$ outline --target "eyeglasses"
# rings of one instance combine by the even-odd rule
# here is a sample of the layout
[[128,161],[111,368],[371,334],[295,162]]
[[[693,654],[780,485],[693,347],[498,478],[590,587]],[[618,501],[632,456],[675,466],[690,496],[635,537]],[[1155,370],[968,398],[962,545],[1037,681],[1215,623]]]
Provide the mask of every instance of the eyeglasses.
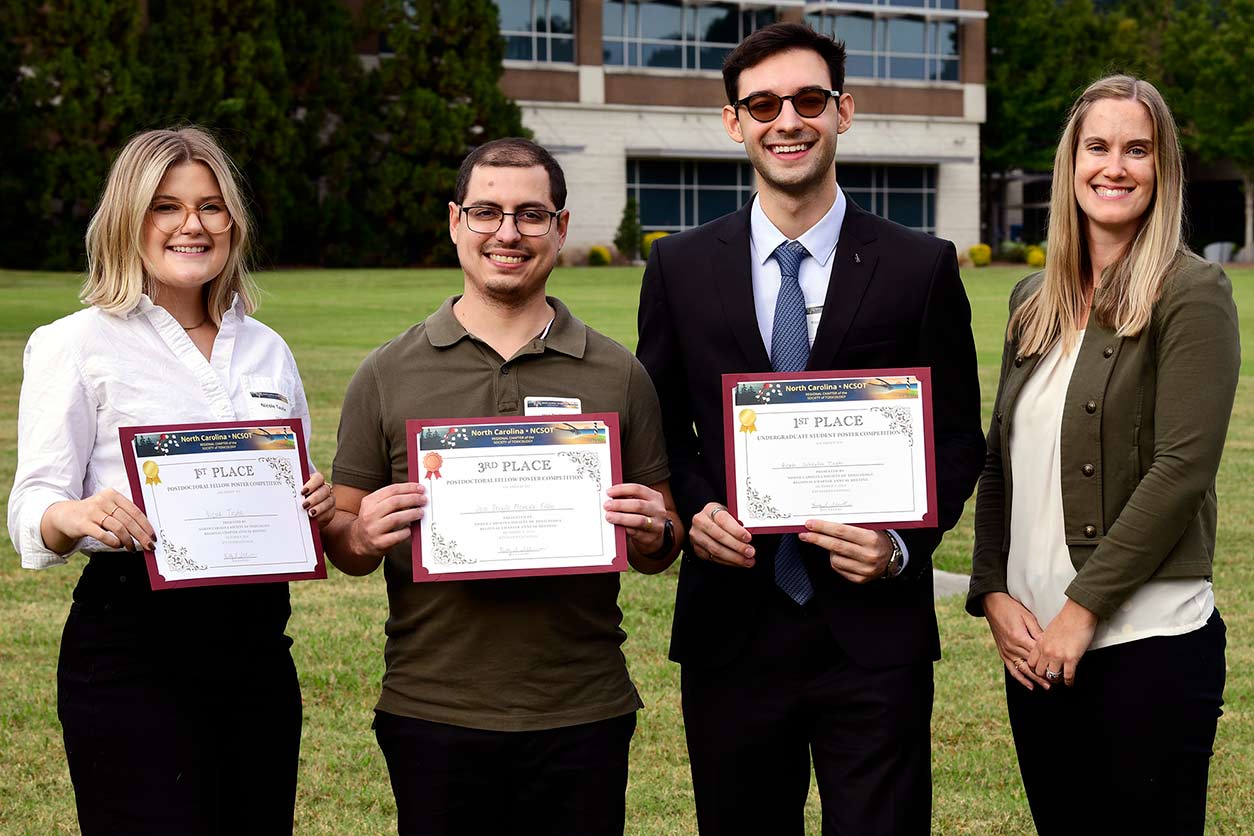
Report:
[[798,115],[805,118],[814,118],[823,113],[829,100],[834,97],[839,98],[841,91],[812,87],[801,89],[793,95],[781,96],[767,92],[756,93],[734,102],[734,108],[744,107],[755,120],[761,122],[769,122],[777,118],[781,112],[784,101],[791,100],[794,108]]
[[503,226],[505,216],[513,217],[515,227],[521,236],[535,237],[546,235],[551,229],[553,220],[561,215],[562,209],[555,212],[538,208],[523,209],[516,212],[505,212],[498,208],[486,206],[459,206],[460,211],[466,214],[467,224],[471,231],[482,234],[494,234]]
[[219,234],[231,228],[233,220],[227,208],[223,204],[211,202],[194,209],[183,204],[163,200],[149,208],[149,215],[154,226],[163,233],[169,234],[181,230],[185,225],[191,213],[196,215],[202,228],[209,234]]

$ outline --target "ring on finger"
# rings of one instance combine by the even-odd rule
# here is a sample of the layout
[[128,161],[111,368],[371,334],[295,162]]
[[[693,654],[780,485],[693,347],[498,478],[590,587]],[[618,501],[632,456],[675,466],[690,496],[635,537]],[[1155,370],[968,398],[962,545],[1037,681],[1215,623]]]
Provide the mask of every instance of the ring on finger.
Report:
[[652,516],[645,516],[645,530],[650,531],[653,529],[654,523]]
[[1055,681],[1061,677],[1063,671],[1055,671],[1047,669],[1046,668],[1045,675],[1046,678],[1051,681]]
[[723,506],[718,506],[710,510],[709,515],[711,522],[715,520],[717,514],[726,510]]
[[1016,670],[1021,670],[1025,660],[1019,659],[1015,659],[1013,663]]

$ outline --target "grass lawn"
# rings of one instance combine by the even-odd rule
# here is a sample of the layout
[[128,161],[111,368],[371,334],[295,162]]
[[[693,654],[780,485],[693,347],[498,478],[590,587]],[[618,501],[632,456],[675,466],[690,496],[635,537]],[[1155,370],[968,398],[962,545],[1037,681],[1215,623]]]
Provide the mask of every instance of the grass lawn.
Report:
[[[333,573],[326,582],[292,584],[294,614],[289,628],[304,695],[305,715],[296,828],[300,834],[378,834],[394,832],[395,812],[384,763],[368,727],[381,675],[386,601],[381,573],[362,579]],[[39,573],[22,570],[5,533],[0,535],[0,782],[0,833],[78,832],[55,708],[55,671],[59,638],[80,563]],[[259,317],[285,335],[299,363],[314,415],[313,460],[328,469],[333,456],[340,399],[349,377],[368,350],[426,315],[461,286],[458,271],[289,271],[260,276],[265,292]],[[938,603],[945,659],[937,666],[933,720],[934,832],[942,834],[1016,834],[1032,832],[1005,716],[999,663],[984,622],[965,616],[960,597]],[[1229,628],[1227,700],[1212,765],[1208,832],[1222,834],[1249,833],[1254,813],[1248,778],[1254,771],[1254,471],[1254,364],[1245,363],[1219,481],[1220,524],[1216,578],[1217,600]],[[633,744],[627,833],[666,835],[696,833],[680,710],[678,667],[665,660],[676,572],[661,576],[626,575],[622,600],[629,638],[625,648],[631,671],[646,703]],[[77,276],[0,271],[0,486],[13,483],[22,348],[32,329],[76,309]],[[556,272],[549,285],[584,321],[629,346],[634,346],[638,268],[563,269]],[[1008,293],[1022,268],[988,268],[964,273],[973,308],[986,420],[994,393]],[[939,549],[936,562],[943,569],[967,571],[972,535],[969,513]],[[1254,352],[1254,269],[1231,270],[1242,319],[1243,343]],[[816,791],[807,810],[810,833],[819,832]]]

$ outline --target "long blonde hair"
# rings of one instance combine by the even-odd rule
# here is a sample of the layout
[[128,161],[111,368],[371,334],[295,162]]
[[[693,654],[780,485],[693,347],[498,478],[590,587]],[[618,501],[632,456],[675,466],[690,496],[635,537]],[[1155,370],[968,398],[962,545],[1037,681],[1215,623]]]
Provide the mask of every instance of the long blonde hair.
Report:
[[256,309],[256,292],[246,266],[251,225],[233,165],[211,134],[193,125],[177,129],[147,131],[130,138],[112,165],[100,203],[89,224],[86,236],[88,271],[80,300],[114,314],[126,313],[138,304],[141,294],[152,294],[153,279],[145,269],[143,235],[151,200],[169,167],[191,161],[204,163],[212,171],[232,220],[230,253],[221,273],[209,282],[206,292],[207,313],[219,325],[235,293],[239,293],[248,314]]
[[1075,344],[1091,269],[1084,225],[1074,189],[1076,154],[1081,124],[1095,102],[1105,99],[1136,100],[1147,108],[1154,128],[1153,149],[1156,179],[1154,196],[1131,243],[1114,263],[1105,268],[1093,301],[1093,313],[1098,323],[1115,329],[1118,336],[1135,336],[1146,328],[1165,279],[1182,250],[1183,197],[1184,177],[1178,135],[1174,119],[1160,93],[1148,82],[1123,74],[1095,80],[1082,94],[1071,109],[1056,152],[1053,174],[1046,265],[1043,283],[1012,313],[1007,337],[1019,339],[1018,351],[1023,357],[1047,351],[1060,339],[1066,349]]

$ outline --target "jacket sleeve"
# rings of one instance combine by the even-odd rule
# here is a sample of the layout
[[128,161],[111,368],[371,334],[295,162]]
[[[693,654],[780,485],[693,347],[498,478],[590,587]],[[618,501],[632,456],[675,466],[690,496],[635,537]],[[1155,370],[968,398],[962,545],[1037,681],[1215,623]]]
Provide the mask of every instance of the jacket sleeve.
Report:
[[665,247],[662,240],[653,244],[643,278],[638,315],[638,358],[652,379],[660,405],[670,471],[670,486],[679,512],[685,521],[691,520],[709,501],[722,501],[705,475],[690,404],[690,389],[684,368],[677,327],[677,314],[668,296],[663,264]]
[[1015,353],[1015,345],[1007,340],[1004,346],[998,389],[986,442],[985,463],[978,482],[975,510],[972,570],[966,606],[967,611],[974,616],[983,616],[982,598],[988,592],[1007,592],[1006,574],[1008,553],[1004,548],[1006,504],[1008,499],[1004,477],[1000,404],[1007,369]]
[[1187,267],[1167,282],[1155,311],[1156,342],[1154,349],[1157,375],[1154,403],[1154,437],[1152,462],[1124,507],[1066,591],[1068,597],[1105,619],[1151,576],[1197,514],[1215,482],[1239,376],[1240,364],[1239,328],[1230,280],[1217,265],[1206,264],[1192,270]]
[[930,366],[933,392],[933,416],[938,524],[935,529],[904,529],[897,532],[911,553],[905,574],[913,577],[931,568],[930,558],[945,532],[956,525],[978,477],[984,445],[981,429],[978,369],[971,326],[971,309],[961,280],[953,245],[947,242],[938,250],[919,337],[919,356],[922,364]]

